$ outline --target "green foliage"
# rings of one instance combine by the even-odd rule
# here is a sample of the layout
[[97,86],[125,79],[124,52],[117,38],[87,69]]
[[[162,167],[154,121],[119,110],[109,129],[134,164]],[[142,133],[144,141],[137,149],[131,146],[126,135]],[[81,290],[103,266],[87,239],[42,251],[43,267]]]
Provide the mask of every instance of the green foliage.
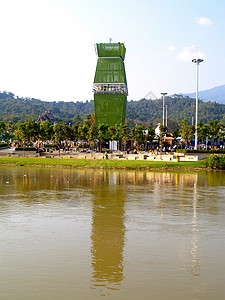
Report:
[[131,131],[131,137],[137,141],[139,146],[140,145],[143,143],[144,143],[144,134],[145,126],[143,125],[137,125],[133,127]]
[[120,140],[124,143],[126,143],[129,138],[129,129],[127,125],[125,124],[120,124],[118,128],[120,131]]
[[73,139],[73,132],[71,127],[66,124],[64,124],[58,123],[54,125],[54,137],[55,141],[59,144],[63,141],[65,140],[69,140]]
[[[14,123],[29,121],[29,118],[34,121],[46,111],[52,111],[53,114],[58,122],[69,124],[80,123],[84,120],[86,115],[94,113],[94,100],[83,102],[65,102],[61,101],[57,102],[50,102],[38,100],[39,99],[16,97],[13,93],[3,92],[0,95],[0,105],[1,109],[0,114],[0,120],[6,122],[11,121]],[[136,124],[145,124],[152,120],[152,121],[157,120],[157,123],[161,122],[162,116],[162,99],[154,100],[155,101],[143,99],[138,101],[131,101],[127,103],[127,124],[130,129]],[[177,124],[186,118],[190,125],[193,116],[195,116],[195,99],[187,97],[180,97],[174,98],[170,97],[166,97],[166,103],[168,106],[168,130],[172,132],[177,130]],[[223,123],[225,123],[225,105],[214,102],[204,102],[200,100],[199,103],[199,121],[205,123],[217,119]]]
[[148,133],[146,138],[148,142],[152,143],[153,139],[154,141],[155,135],[155,128],[154,128],[151,126],[149,126],[148,129]]
[[194,136],[195,130],[195,126],[193,125],[188,125],[188,123],[187,119],[185,119],[179,124],[180,128],[180,131],[179,129],[181,137],[181,138],[187,141],[191,141],[191,140]]
[[6,130],[6,126],[5,122],[1,121],[0,122],[0,135]]
[[39,115],[41,115],[46,111],[51,111],[59,123],[60,122],[67,123],[67,124],[72,123],[71,124],[82,121],[88,113],[94,113],[94,102],[93,100],[85,102],[65,102],[61,101],[57,102],[52,102],[42,101],[37,99],[31,98],[26,98],[18,97],[11,93],[5,92],[0,92],[0,105],[1,109],[0,114],[0,120],[4,120],[6,123],[10,120],[15,123],[28,121],[29,118],[34,121],[38,120]]
[[[48,141],[52,140],[59,144],[65,140],[76,141],[80,140],[87,143],[95,145],[97,140],[99,140],[99,148],[101,151],[101,146],[103,142],[109,139],[119,141],[119,149],[124,150],[127,140],[136,140],[138,146],[145,144],[145,149],[149,150],[149,146],[155,138],[155,128],[150,125],[148,127],[148,133],[145,132],[146,126],[138,122],[129,131],[129,126],[126,124],[117,124],[108,128],[108,124],[101,124],[97,127],[95,122],[95,118],[94,114],[87,114],[83,121],[72,124],[72,127],[64,123],[58,123],[54,125],[47,121],[45,121],[41,124],[31,118],[26,121],[15,124],[11,121],[6,122],[0,121],[0,128],[1,132],[4,132],[4,139],[7,140],[15,135],[17,140],[23,142],[31,142],[39,140],[44,141]],[[201,120],[198,124],[198,139],[204,142],[207,136],[212,139],[223,138],[225,135],[224,125],[218,120],[210,120],[208,124],[204,124]],[[194,135],[195,129],[195,125],[189,125],[188,119],[185,119],[180,122],[180,134],[183,139],[191,141]],[[167,128],[160,125],[160,135],[158,138],[161,146],[162,146],[164,137],[168,130]],[[141,100],[137,103],[146,103],[147,100]],[[36,99],[25,100],[35,103]],[[185,101],[190,102],[191,99],[185,97]],[[148,123],[152,124],[151,120],[148,115]],[[74,119],[78,120],[79,118],[75,115]],[[11,97],[11,94],[7,94],[6,101],[7,97]],[[18,102],[23,101],[20,99],[16,98]],[[154,103],[158,101],[149,101],[149,102]],[[129,123],[131,127],[133,121]],[[16,100],[14,96],[12,100]],[[61,112],[59,109],[55,111]],[[171,100],[176,101],[176,98]],[[170,98],[167,99],[169,102]],[[184,99],[179,100],[183,101]],[[133,105],[132,100],[131,103]]]
[[124,124],[116,124],[115,126],[111,126],[109,129],[109,136],[111,140],[122,141],[126,141],[128,137],[128,126]]
[[109,131],[109,138],[112,140],[118,140],[117,130],[115,126],[110,126]]
[[0,148],[7,147],[9,145],[6,143],[0,143]]
[[36,151],[36,148],[34,147],[17,147],[16,146],[15,151]]
[[[162,122],[162,99],[154,100],[149,100],[143,99],[138,101],[132,101],[128,102],[127,109],[127,118],[134,120],[139,120],[146,123],[149,119],[154,120],[158,119],[156,123]],[[171,97],[166,97],[166,105],[168,105],[168,130],[171,132],[176,130],[174,124],[170,124],[169,120],[173,120],[173,122],[180,123],[183,119],[187,119],[188,123],[191,124],[192,118],[195,114],[196,104],[195,99],[187,97],[182,98],[178,97],[173,98]],[[220,120],[224,118],[225,114],[225,105],[214,102],[204,102],[199,99],[199,114],[198,118],[200,122],[206,123],[213,119],[217,119]],[[152,124],[155,126],[157,124]]]
[[54,126],[51,122],[45,121],[41,124],[40,131],[40,137],[42,141],[45,141],[52,140],[54,133]]
[[28,142],[37,140],[39,138],[40,134],[40,124],[37,122],[35,122],[30,119],[26,122],[22,123],[18,123],[16,127],[15,133],[16,137],[19,141],[28,141]]
[[225,154],[225,150],[219,149],[196,149],[198,150],[192,149],[177,149],[176,152],[181,153],[198,153],[213,154]]
[[80,123],[78,129],[78,134],[79,132],[79,127],[83,127],[83,129],[85,130],[84,134],[86,131],[86,136],[84,140],[90,142],[95,142],[95,141],[97,138],[98,133],[96,124],[95,120],[95,116],[93,113],[92,115],[88,114],[83,122],[84,123]]
[[86,122],[80,123],[78,129],[78,133],[79,139],[83,141],[87,141],[88,139],[88,137],[89,125],[87,121]]
[[205,168],[206,164],[204,161],[186,162],[167,162],[167,166],[165,168],[165,162],[161,161],[134,160],[110,160],[104,159],[100,160],[82,159],[69,159],[53,158],[55,159],[47,158],[41,158],[37,157],[33,158],[17,157],[0,157],[0,164],[15,164],[18,166],[22,166],[26,165],[27,166],[31,165],[44,166],[64,166],[68,167],[69,166],[75,168],[79,168],[83,167],[85,168],[89,167],[93,168],[110,169],[117,169],[144,170],[159,169],[166,168],[166,170],[178,170],[187,169],[187,167],[191,169],[200,168]]
[[109,137],[108,129],[108,125],[106,124],[99,124],[98,129],[98,133],[97,138],[102,142],[108,139]]
[[224,136],[225,135],[221,132],[223,132],[224,126],[218,122],[220,121],[218,120],[211,120],[208,124],[208,134],[210,138],[216,139]]
[[117,124],[114,126],[112,126],[109,128],[108,135],[110,139],[110,140],[114,140],[119,141],[119,147],[121,151],[122,147],[121,143],[123,143],[124,146],[129,138],[129,130],[127,125],[120,123],[122,124]]
[[[225,126],[218,121],[220,120],[212,120],[208,122],[210,123],[205,124],[202,122],[198,122],[197,130],[198,136],[198,140],[199,140],[205,143],[207,137],[211,139],[215,139],[224,138],[225,136]],[[183,119],[179,125],[180,127],[179,133],[180,131],[181,138],[187,141],[191,141],[192,138],[194,138],[195,129],[195,125],[189,125],[187,119]]]
[[72,129],[74,138],[74,141],[77,141],[79,137],[78,129],[79,127],[79,123],[76,123],[72,125]]
[[213,168],[218,168],[225,169],[225,155],[220,155],[214,154],[216,155],[210,155],[208,158],[207,163],[208,167]]
[[205,141],[209,133],[209,128],[208,124],[205,124],[201,122],[198,122],[197,131],[198,135],[198,139],[202,141]]
[[167,127],[162,125],[161,123],[159,127],[160,132],[159,136],[160,138],[160,142],[162,142],[163,141],[167,131]]

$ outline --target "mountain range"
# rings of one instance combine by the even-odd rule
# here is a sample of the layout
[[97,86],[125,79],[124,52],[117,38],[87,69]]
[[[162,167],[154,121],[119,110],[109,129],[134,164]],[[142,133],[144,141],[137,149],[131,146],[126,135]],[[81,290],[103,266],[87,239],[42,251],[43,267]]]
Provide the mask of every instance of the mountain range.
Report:
[[[225,104],[225,85],[221,85],[223,86],[218,86],[207,90],[199,91],[198,94],[199,99],[203,100],[205,102],[211,101],[212,102],[216,102],[220,103]],[[188,96],[191,98],[195,98],[195,93],[187,93],[181,95]]]

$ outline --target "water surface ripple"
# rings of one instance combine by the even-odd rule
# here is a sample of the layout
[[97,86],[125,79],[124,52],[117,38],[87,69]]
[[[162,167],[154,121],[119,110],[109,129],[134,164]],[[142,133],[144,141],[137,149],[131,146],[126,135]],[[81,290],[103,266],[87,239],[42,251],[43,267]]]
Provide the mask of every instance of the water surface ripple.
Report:
[[0,299],[38,299],[97,299],[104,297],[111,299],[124,300],[149,299],[159,300],[213,299],[225,299],[225,172],[149,172],[63,169],[16,167],[0,167]]

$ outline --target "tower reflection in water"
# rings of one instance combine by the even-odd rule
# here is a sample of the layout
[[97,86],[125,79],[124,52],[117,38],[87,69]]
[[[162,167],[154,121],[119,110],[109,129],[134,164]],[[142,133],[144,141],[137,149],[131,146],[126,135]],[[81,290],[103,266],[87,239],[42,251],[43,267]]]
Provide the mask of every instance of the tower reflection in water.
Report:
[[198,253],[199,247],[199,230],[197,208],[198,203],[197,194],[197,184],[198,178],[196,174],[196,180],[194,184],[193,206],[193,210],[192,227],[193,236],[192,241],[192,247],[191,251],[192,257],[192,267],[193,271],[192,272],[194,276],[199,276],[200,274],[200,270]]
[[123,278],[123,270],[124,266],[123,259],[124,237],[125,232],[124,219],[124,209],[125,185],[121,184],[120,173],[113,173],[103,172],[102,176],[95,178],[95,184],[96,188],[93,194],[93,207],[92,230],[91,238],[92,242],[92,246],[91,250],[92,254],[92,266],[93,270],[92,277],[94,287],[99,287],[104,286],[108,289],[116,289]]

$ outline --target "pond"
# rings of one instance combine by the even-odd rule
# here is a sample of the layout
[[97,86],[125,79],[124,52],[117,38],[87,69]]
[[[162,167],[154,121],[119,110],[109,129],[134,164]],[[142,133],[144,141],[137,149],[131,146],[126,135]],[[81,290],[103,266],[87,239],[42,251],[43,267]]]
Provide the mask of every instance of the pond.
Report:
[[162,300],[175,299],[225,299],[225,172],[151,172],[129,171],[83,170],[56,168],[10,167],[0,167],[0,268],[0,299],[97,299],[104,298],[121,300],[146,299]]

